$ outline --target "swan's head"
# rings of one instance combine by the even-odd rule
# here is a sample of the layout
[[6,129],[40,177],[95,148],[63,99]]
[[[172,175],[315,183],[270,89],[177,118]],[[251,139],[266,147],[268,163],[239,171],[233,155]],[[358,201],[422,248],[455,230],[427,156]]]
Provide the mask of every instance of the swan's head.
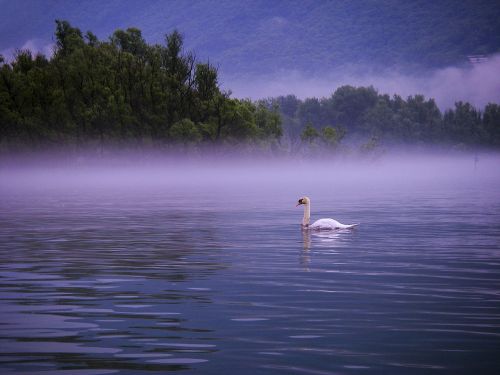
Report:
[[307,197],[301,197],[298,201],[298,202],[296,206],[303,205],[309,205],[310,203],[310,199]]

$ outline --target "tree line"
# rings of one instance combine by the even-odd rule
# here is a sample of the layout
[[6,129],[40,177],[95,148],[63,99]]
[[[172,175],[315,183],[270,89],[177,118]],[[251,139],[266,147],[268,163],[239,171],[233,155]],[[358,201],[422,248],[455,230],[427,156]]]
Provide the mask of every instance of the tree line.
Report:
[[90,31],[85,34],[66,21],[56,20],[54,55],[50,59],[41,54],[34,55],[28,50],[18,50],[13,61],[8,63],[0,55],[0,146],[3,151],[24,147],[35,149],[49,145],[82,147],[91,145],[122,144],[162,146],[169,145],[233,144],[244,143],[271,145],[281,136],[280,118],[276,109],[259,103],[231,98],[230,93],[220,89],[217,68],[211,64],[198,62],[194,54],[183,50],[183,38],[177,30],[165,36],[165,45],[147,45],[139,29],[116,30],[108,40],[101,41]]
[[372,87],[340,86],[329,98],[301,100],[292,95],[254,101],[231,98],[231,93],[220,89],[217,68],[211,64],[199,62],[192,52],[184,52],[182,35],[176,31],[166,35],[164,45],[146,43],[139,29],[116,30],[107,40],[100,41],[91,31],[84,34],[66,21],[56,20],[54,55],[49,58],[41,54],[34,55],[28,50],[19,50],[10,63],[0,56],[0,153],[24,148],[35,149],[49,146],[78,148],[91,146],[102,149],[107,144],[143,147],[164,147],[201,148],[212,145],[249,146],[255,149],[294,154],[315,151],[338,151],[347,144],[358,144],[360,151],[369,151],[389,143],[447,145],[455,148],[484,147],[500,148],[500,105],[490,103],[481,112],[469,103],[457,102],[455,107],[442,113],[433,100],[417,95],[405,98],[380,94]]
[[366,150],[385,144],[438,145],[461,149],[480,147],[500,148],[500,104],[488,103],[482,112],[469,103],[457,102],[454,108],[441,112],[433,99],[427,99],[421,95],[410,96],[405,99],[398,95],[391,96],[379,93],[372,87],[354,87],[347,85],[338,88],[330,97],[320,99],[312,98],[301,100],[293,95],[282,96],[265,100],[268,108],[279,107],[283,126],[284,136],[292,149],[298,150],[306,146],[334,150],[347,141],[360,144],[360,148]]

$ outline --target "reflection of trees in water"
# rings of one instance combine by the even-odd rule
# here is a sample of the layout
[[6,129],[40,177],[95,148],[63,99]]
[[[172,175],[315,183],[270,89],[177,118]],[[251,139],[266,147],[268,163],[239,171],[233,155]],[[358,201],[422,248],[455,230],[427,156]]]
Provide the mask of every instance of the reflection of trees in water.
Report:
[[[212,212],[181,211],[141,207],[136,211],[118,206],[109,209],[82,207],[65,211],[55,208],[51,211],[35,208],[0,215],[0,269],[4,277],[0,280],[0,298],[6,311],[0,311],[0,321],[4,322],[4,332],[9,332],[5,347],[9,353],[22,354],[23,359],[7,364],[16,368],[18,363],[34,373],[40,370],[34,361],[33,368],[29,367],[31,361],[43,358],[44,363],[73,366],[77,363],[90,368],[106,362],[106,368],[141,371],[145,368],[160,371],[191,369],[190,363],[175,363],[175,359],[186,357],[186,353],[211,353],[219,350],[213,345],[203,345],[197,340],[191,347],[182,340],[189,337],[189,344],[198,339],[203,340],[212,339],[213,332],[206,320],[198,318],[197,305],[212,303],[211,290],[200,288],[188,289],[191,280],[202,279],[227,266],[216,256],[222,246],[217,230],[218,215]],[[173,363],[151,363],[147,361],[173,358]],[[148,357],[151,353],[160,354],[165,353],[165,357]],[[48,345],[32,345],[32,341],[42,341]]]
[[216,214],[209,212],[162,212],[132,214],[126,213],[98,215],[100,213],[58,213],[48,218],[43,215],[32,215],[28,217],[19,218],[19,225],[9,241],[12,256],[22,262],[33,261],[33,270],[50,267],[52,274],[57,274],[67,279],[76,279],[106,275],[125,275],[181,281],[207,275],[226,266],[214,260],[213,254],[221,247],[217,239]]
[[[155,287],[163,282],[174,283],[204,278],[227,266],[216,255],[221,247],[217,232],[217,214],[212,212],[171,211],[141,207],[138,213],[127,209],[121,210],[115,206],[113,210],[72,209],[71,212],[33,210],[27,213],[12,212],[9,216],[8,224],[0,229],[0,253],[4,255],[0,261],[0,269],[13,273],[12,279],[17,293],[52,293],[69,302],[76,298],[91,299],[113,298],[118,293],[125,293],[130,299],[159,298],[166,301],[194,300],[198,302],[211,302],[207,293],[191,291],[187,293],[177,291],[164,284],[160,294]],[[15,264],[20,265],[18,277]],[[0,217],[0,223],[8,221]]]

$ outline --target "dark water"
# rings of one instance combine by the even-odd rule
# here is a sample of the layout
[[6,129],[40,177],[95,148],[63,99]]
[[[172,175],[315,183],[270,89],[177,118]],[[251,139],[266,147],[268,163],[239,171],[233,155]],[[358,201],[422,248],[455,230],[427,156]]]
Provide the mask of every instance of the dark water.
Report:
[[[349,374],[500,373],[500,196],[498,178],[482,180],[473,174],[421,184],[404,181],[404,174],[363,181],[352,178],[342,183],[321,173],[305,184],[302,179],[282,178],[276,171],[267,175],[250,172],[234,184],[217,175],[211,183],[203,183],[203,178],[184,183],[186,175],[168,175],[158,184],[111,184],[102,176],[70,183],[40,182],[39,175],[27,174],[10,184],[3,179],[0,218],[0,373],[51,374],[163,373],[174,370],[205,373]],[[312,198],[312,218],[333,217],[345,223],[361,222],[358,230],[332,233],[302,233],[299,226],[303,210],[293,208],[297,198],[306,193]],[[63,182],[62,172],[52,177]]]

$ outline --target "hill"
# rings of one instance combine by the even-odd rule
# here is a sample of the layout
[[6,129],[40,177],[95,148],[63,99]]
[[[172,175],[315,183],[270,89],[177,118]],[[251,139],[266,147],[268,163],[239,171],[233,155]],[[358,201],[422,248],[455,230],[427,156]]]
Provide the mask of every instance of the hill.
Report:
[[7,54],[24,45],[44,50],[54,41],[54,19],[66,19],[84,31],[91,30],[101,38],[107,38],[117,28],[138,27],[149,43],[164,43],[164,35],[177,29],[184,35],[187,48],[195,51],[199,59],[208,59],[219,66],[222,73],[252,75],[287,70],[306,72],[327,71],[353,65],[377,67],[403,66],[409,69],[434,68],[465,63],[468,55],[500,53],[500,7],[495,0],[456,1],[450,0],[376,1],[372,0],[358,1],[341,0],[329,1],[306,0],[298,1],[237,1],[231,0],[209,1],[137,1],[133,0],[43,1],[30,0],[18,1],[0,0],[0,53]]

